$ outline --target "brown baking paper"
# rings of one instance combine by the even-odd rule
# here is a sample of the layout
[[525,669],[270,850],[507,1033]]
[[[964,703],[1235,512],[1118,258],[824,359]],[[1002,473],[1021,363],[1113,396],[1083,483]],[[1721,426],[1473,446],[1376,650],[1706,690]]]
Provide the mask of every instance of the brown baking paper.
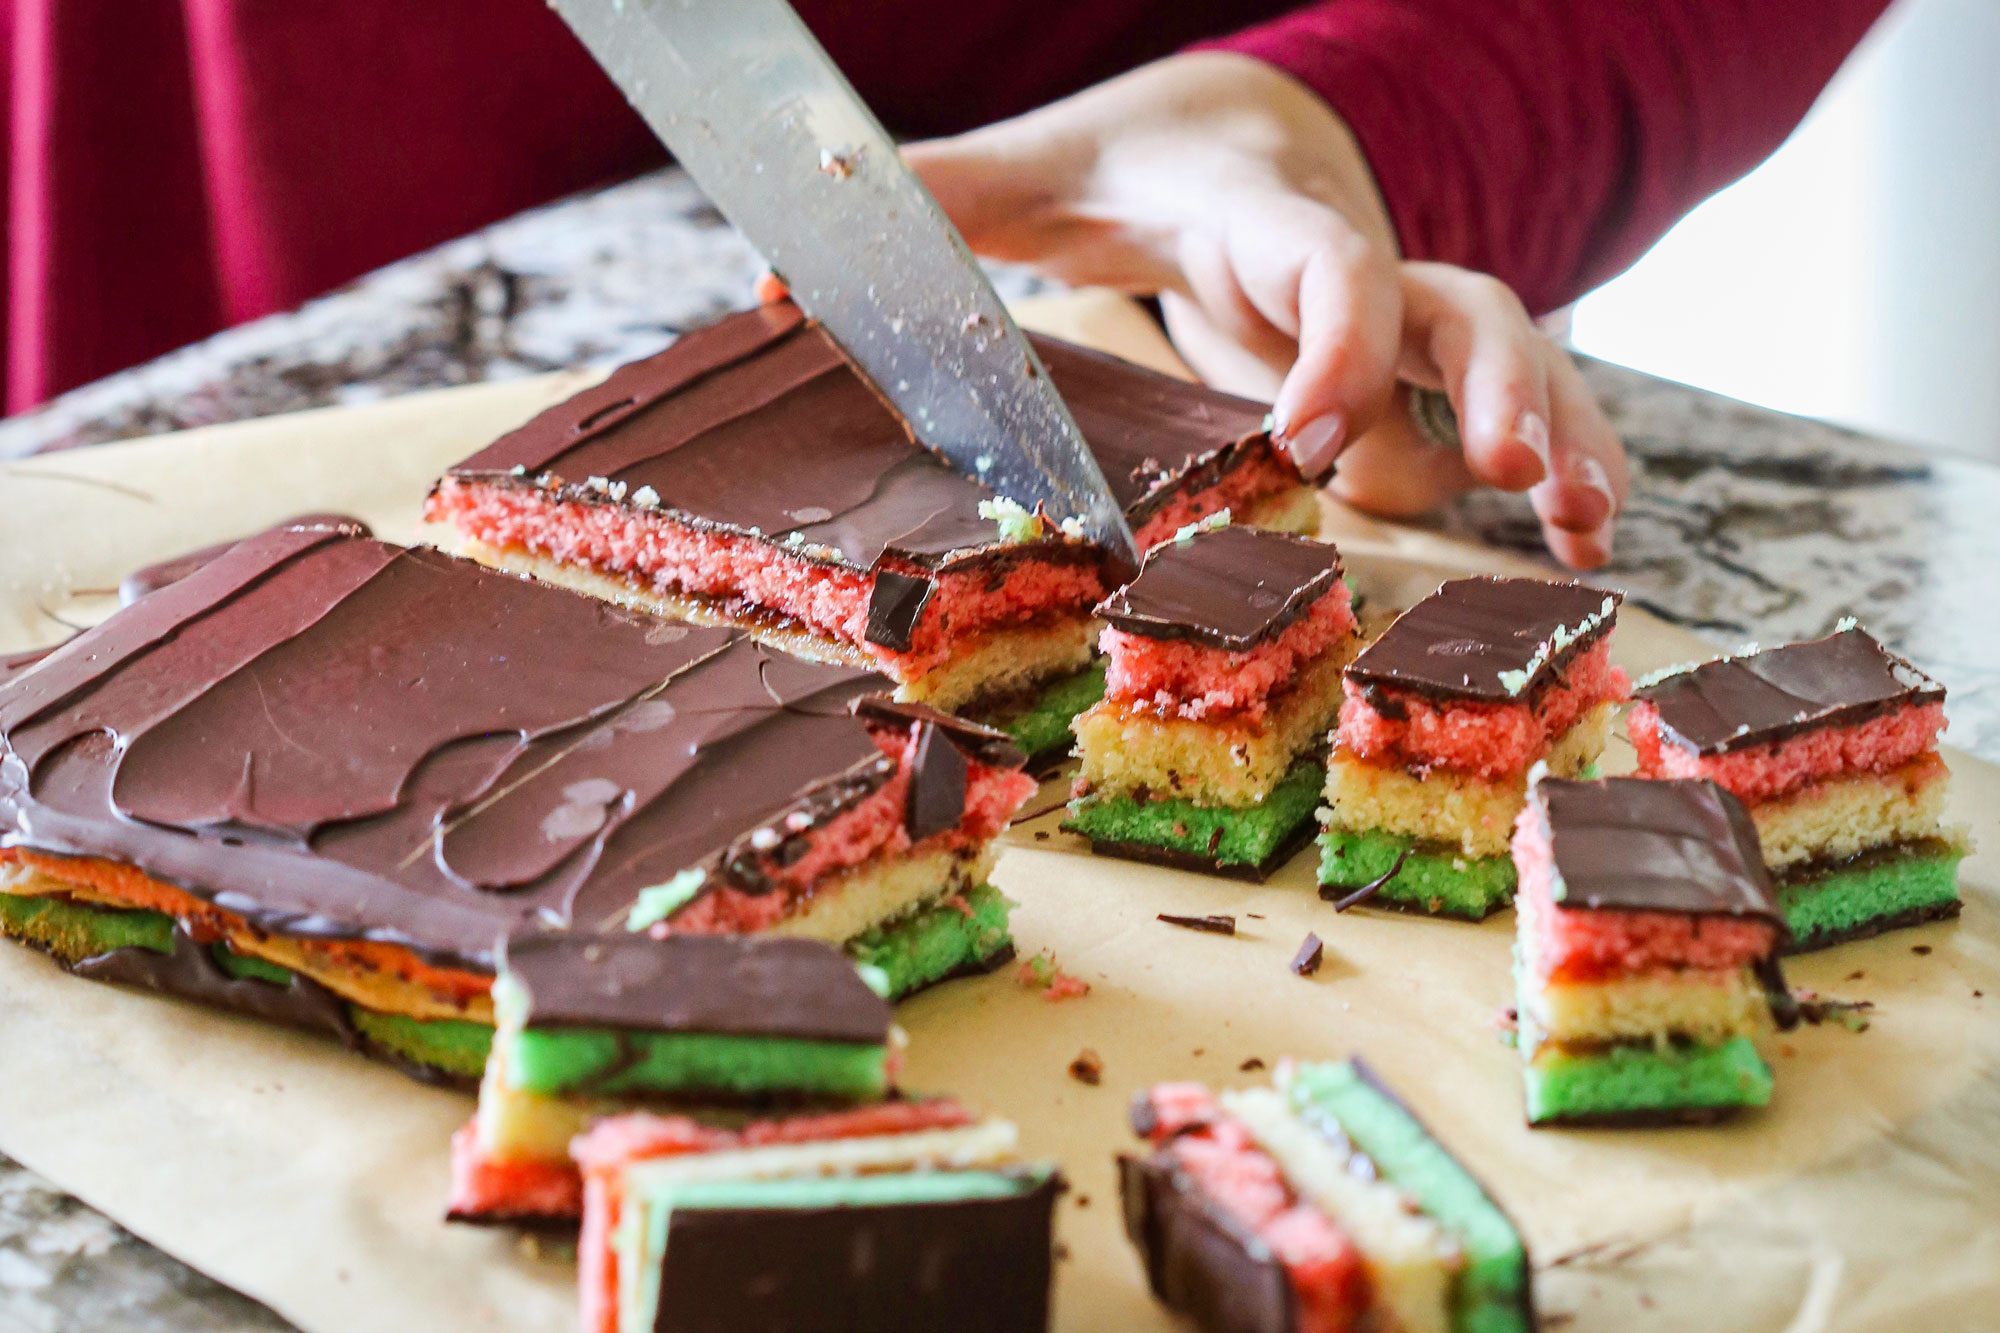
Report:
[[[1022,956],[1045,950],[1092,988],[1083,998],[1053,1004],[1005,973],[944,986],[905,1005],[911,1089],[950,1091],[1020,1123],[1027,1153],[1060,1160],[1073,1185],[1062,1206],[1057,1322],[1066,1331],[1168,1328],[1119,1229],[1111,1154],[1130,1145],[1122,1114],[1130,1090],[1160,1078],[1252,1083],[1279,1057],[1366,1056],[1501,1198],[1528,1235],[1544,1313],[1577,1329],[1951,1329],[1990,1326],[2000,1304],[2000,867],[1989,852],[1966,862],[1964,918],[1792,962],[1793,984],[1876,1005],[1865,1033],[1832,1024],[1781,1036],[1771,1047],[1778,1087],[1772,1108],[1721,1127],[1660,1131],[1529,1131],[1522,1125],[1518,1059],[1497,1026],[1510,997],[1511,915],[1476,926],[1359,911],[1337,916],[1314,894],[1310,853],[1260,887],[1087,856],[1049,814],[1012,831],[995,879],[1013,899]],[[446,1138],[471,1110],[470,1097],[423,1087],[317,1039],[67,976],[29,949],[0,946],[0,1147],[168,1251],[309,1329],[546,1330],[574,1327],[571,1266],[501,1233],[442,1225]],[[210,429],[0,467],[0,649],[42,643],[109,608],[106,592],[131,567],[312,510],[343,509],[409,541],[426,484],[444,467],[581,382],[557,376]],[[1506,558],[1329,508],[1328,531],[1348,552],[1354,585],[1379,606],[1406,604],[1451,574],[1504,568]],[[1089,301],[1041,309],[1039,323],[1166,361],[1129,306]],[[1634,671],[1706,654],[1708,646],[1628,606],[1615,637],[1615,657]],[[1954,817],[2000,848],[2000,770],[1954,754]],[[1234,913],[1236,937],[1194,933],[1157,922],[1157,913]],[[1296,978],[1287,965],[1308,930],[1327,946],[1316,977]],[[1068,1064],[1086,1047],[1102,1057],[1101,1086],[1072,1081]]]

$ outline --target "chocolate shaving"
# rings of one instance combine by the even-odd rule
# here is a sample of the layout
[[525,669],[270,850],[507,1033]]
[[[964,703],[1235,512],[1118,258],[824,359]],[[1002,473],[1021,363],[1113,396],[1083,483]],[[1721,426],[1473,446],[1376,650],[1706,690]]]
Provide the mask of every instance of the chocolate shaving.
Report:
[[1820,996],[1806,990],[1795,997],[1799,1019],[1806,1024],[1818,1026],[1828,1022],[1837,1022],[1855,1032],[1866,1031],[1870,1023],[1863,1015],[1875,1008],[1873,1001],[1852,1001]]
[[989,768],[1021,768],[1027,761],[1019,747],[1007,733],[921,703],[900,701],[885,695],[867,695],[853,701],[853,712],[865,722],[879,722],[900,726],[928,722],[950,738],[967,757]]
[[1314,933],[1308,932],[1290,963],[1290,971],[1301,977],[1312,977],[1321,965],[1324,950],[1323,941]]
[[1157,914],[1156,919],[1164,923],[1192,930],[1233,936],[1236,932],[1235,916],[1219,914],[1195,916],[1168,914]]
[[911,649],[913,632],[935,588],[929,579],[884,569],[876,572],[871,592],[864,634],[866,641],[900,653]]
[[937,725],[927,722],[920,724],[914,746],[905,816],[906,831],[913,844],[958,827],[964,815],[968,772],[967,759],[957,746]]
[[1257,1072],[1266,1068],[1266,1063],[1262,1058],[1253,1056],[1246,1059],[1239,1065],[1239,1072]]
[[1346,885],[1322,884],[1318,890],[1321,900],[1332,902],[1337,914],[1363,903],[1374,896],[1398,875],[1412,852],[1412,848],[1406,847],[1401,850],[1388,870],[1372,881],[1351,889]]
[[1752,970],[1765,991],[1775,1023],[1780,1030],[1789,1030],[1797,1026],[1801,1018],[1801,1006],[1786,983],[1778,956],[1774,954],[1759,959]]
[[1074,1080],[1089,1086],[1097,1086],[1101,1082],[1103,1067],[1103,1060],[1095,1050],[1085,1047],[1070,1063],[1068,1067],[1069,1074]]

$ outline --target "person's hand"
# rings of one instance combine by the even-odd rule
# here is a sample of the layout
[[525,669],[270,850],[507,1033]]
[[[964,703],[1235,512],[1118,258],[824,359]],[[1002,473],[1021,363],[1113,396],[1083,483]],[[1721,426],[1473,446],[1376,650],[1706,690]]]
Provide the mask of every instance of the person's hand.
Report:
[[[906,156],[976,251],[1028,264],[1065,281],[1159,296],[1173,341],[1198,375],[1221,388],[1273,401],[1277,435],[1306,476],[1319,478],[1339,459],[1333,491],[1361,509],[1393,515],[1418,514],[1474,483],[1529,491],[1555,555],[1573,565],[1598,564],[1608,555],[1613,519],[1626,483],[1621,447],[1567,357],[1540,333],[1508,289],[1494,280],[1439,264],[1400,264],[1393,229],[1354,137],[1318,95],[1262,62],[1218,52],[1173,56],[1024,116],[951,139],[911,145]],[[1447,392],[1458,414],[1463,450],[1442,449],[1422,437],[1401,409],[1397,377]]]

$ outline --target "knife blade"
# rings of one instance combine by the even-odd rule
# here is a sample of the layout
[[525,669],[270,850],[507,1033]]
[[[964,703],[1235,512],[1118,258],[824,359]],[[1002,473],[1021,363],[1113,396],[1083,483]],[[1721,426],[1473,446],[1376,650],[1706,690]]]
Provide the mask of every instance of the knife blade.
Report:
[[957,232],[899,157],[894,143],[785,0],[549,0],[560,15],[706,194],[784,279],[794,297],[910,424],[919,441],[1000,495],[1059,520],[1073,520],[1126,571],[1138,565],[1132,533],[1059,393]]

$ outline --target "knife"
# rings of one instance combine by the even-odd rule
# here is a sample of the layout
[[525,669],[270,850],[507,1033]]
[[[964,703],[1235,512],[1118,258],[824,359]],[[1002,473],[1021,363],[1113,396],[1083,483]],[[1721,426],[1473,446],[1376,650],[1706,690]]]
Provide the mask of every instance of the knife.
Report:
[[785,0],[549,0],[558,13],[717,207],[762,253],[806,313],[818,321],[930,449],[1001,496],[1079,525],[1125,572],[1137,568],[1137,549],[1123,514],[1039,358],[930,194],[904,166],[891,139]]

